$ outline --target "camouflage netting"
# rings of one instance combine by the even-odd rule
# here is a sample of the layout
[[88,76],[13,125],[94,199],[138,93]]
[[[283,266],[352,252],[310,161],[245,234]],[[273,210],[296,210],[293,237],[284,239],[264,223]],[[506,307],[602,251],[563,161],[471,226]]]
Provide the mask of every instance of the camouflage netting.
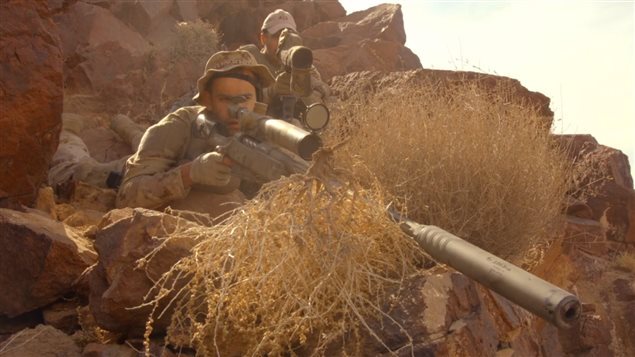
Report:
[[[297,175],[266,185],[260,194],[223,223],[214,227],[178,232],[171,237],[190,235],[199,240],[192,255],[179,261],[156,285],[155,319],[161,316],[160,300],[171,300],[174,311],[166,339],[172,345],[194,347],[200,355],[277,355],[295,351],[318,352],[330,344],[340,344],[363,330],[378,338],[368,327],[369,319],[387,318],[381,308],[385,290],[400,285],[404,278],[416,270],[424,258],[424,253],[388,218],[378,190],[367,190],[347,180],[345,184],[325,185],[319,178]],[[153,321],[149,320],[147,336],[151,334]],[[174,288],[174,281],[181,281],[182,288]]]

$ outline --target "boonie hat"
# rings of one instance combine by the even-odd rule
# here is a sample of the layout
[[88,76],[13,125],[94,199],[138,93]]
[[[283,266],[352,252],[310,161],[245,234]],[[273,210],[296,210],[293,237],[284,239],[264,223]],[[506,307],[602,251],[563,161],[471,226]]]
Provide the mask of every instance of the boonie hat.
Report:
[[275,80],[267,67],[258,63],[255,59],[249,52],[242,50],[236,50],[234,51],[220,51],[215,53],[208,59],[203,76],[198,79],[197,84],[197,92],[193,99],[194,101],[198,102],[200,94],[204,90],[207,83],[212,76],[218,73],[226,72],[236,68],[242,67],[251,70],[256,76],[263,89],[273,84]]
[[262,25],[261,31],[266,30],[269,34],[274,34],[281,30],[285,28],[290,28],[297,32],[296,24],[294,19],[290,13],[286,11],[281,9],[277,9],[269,14],[265,19]]

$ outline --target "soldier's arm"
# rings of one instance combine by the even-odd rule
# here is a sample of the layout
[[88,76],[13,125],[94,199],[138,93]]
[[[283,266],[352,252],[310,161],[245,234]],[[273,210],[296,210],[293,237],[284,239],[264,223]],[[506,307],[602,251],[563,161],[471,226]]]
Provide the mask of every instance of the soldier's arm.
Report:
[[143,207],[152,209],[167,205],[171,201],[183,198],[189,193],[191,182],[189,178],[189,164],[178,166],[178,162],[183,155],[186,143],[190,140],[190,123],[174,115],[170,115],[157,124],[150,127],[145,133],[141,141],[139,148],[135,154],[128,159],[123,181],[118,192],[117,201],[117,207]]

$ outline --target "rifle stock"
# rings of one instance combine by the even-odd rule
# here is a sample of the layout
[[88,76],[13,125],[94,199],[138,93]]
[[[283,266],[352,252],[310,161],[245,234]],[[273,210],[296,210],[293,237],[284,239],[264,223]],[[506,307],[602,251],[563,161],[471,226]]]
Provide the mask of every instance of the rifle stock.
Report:
[[[579,299],[574,295],[500,258],[436,226],[420,224],[403,217],[393,209],[388,209],[389,216],[400,225],[402,231],[411,237],[435,260],[448,265],[519,306],[561,328],[571,327],[580,317],[581,309]],[[224,151],[238,166],[246,174],[262,183],[296,173],[305,173],[310,165],[304,160],[296,156],[300,152],[312,154],[322,146],[321,141],[312,134],[283,121],[284,126],[278,127],[278,120],[241,109],[234,109],[231,113],[241,120],[241,125],[254,136],[240,134],[228,139]],[[304,140],[308,140],[306,145],[307,151],[302,151]],[[274,135],[267,130],[275,131]],[[274,125],[268,125],[272,120]]]

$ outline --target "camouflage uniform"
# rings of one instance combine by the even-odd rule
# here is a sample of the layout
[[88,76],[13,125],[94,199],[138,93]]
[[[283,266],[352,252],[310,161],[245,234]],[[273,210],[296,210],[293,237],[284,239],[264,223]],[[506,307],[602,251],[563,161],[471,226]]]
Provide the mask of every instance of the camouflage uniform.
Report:
[[244,201],[244,197],[238,190],[239,180],[235,179],[226,187],[221,189],[202,185],[194,185],[186,190],[184,186],[179,165],[189,162],[205,152],[213,151],[216,145],[207,138],[197,135],[196,119],[206,108],[202,106],[192,106],[181,108],[165,117],[147,130],[142,139],[138,151],[128,159],[123,181],[118,193],[117,206],[144,207],[154,209],[162,209],[169,205],[171,208],[209,213],[213,218],[236,207]]

